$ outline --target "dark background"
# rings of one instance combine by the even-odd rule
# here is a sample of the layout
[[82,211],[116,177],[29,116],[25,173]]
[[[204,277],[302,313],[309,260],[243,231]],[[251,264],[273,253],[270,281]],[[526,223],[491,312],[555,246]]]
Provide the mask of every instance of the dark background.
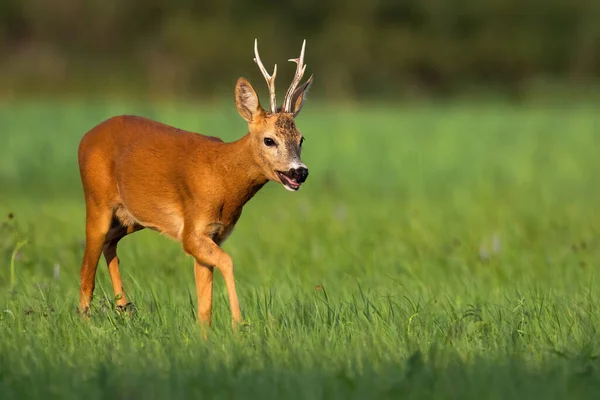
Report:
[[262,79],[253,61],[253,39],[258,37],[262,60],[270,71],[275,63],[279,64],[278,89],[284,91],[295,68],[286,59],[297,56],[303,38],[307,39],[307,72],[315,74],[314,95],[321,98],[346,100],[448,97],[492,93],[519,100],[531,96],[578,96],[591,93],[600,75],[600,2],[591,0],[398,0],[290,0],[286,1],[188,0],[161,1],[157,0],[0,0],[0,95],[7,97],[38,95],[104,95],[178,97],[202,99],[231,94],[235,80],[242,75],[254,80]]

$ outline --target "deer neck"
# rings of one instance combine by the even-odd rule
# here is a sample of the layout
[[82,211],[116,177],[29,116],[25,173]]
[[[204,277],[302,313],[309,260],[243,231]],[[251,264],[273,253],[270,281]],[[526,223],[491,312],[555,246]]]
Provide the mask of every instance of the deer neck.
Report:
[[223,159],[221,164],[228,177],[227,184],[230,193],[235,193],[236,202],[240,208],[246,203],[268,182],[268,178],[264,174],[256,161],[252,147],[252,139],[249,133],[238,140],[227,144],[226,150],[222,155]]

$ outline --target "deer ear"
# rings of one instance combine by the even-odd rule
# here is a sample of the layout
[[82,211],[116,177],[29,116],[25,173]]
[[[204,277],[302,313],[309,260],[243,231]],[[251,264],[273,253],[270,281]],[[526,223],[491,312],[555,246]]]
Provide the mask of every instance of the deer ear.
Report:
[[262,108],[257,94],[248,80],[244,78],[239,78],[236,83],[235,90],[235,101],[238,112],[248,123],[255,121],[258,116],[263,114],[264,110]]
[[307,81],[302,85],[295,90],[292,96],[292,103],[291,101],[292,109],[291,111],[295,118],[299,113],[307,96],[309,90],[312,84],[313,80],[312,74]]

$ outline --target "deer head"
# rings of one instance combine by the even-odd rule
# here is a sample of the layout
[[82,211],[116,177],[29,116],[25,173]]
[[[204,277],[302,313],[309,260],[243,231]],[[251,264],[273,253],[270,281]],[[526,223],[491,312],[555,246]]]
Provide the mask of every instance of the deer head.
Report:
[[281,183],[285,188],[291,191],[297,191],[308,176],[308,168],[301,162],[301,152],[303,137],[295,123],[295,118],[299,113],[306,98],[307,93],[312,83],[312,75],[305,83],[298,87],[306,68],[303,63],[306,40],[304,40],[299,58],[287,60],[297,63],[296,72],[291,84],[286,93],[282,106],[278,108],[276,104],[275,87],[275,81],[277,70],[276,64],[272,76],[268,74],[260,59],[257,46],[257,40],[255,40],[254,48],[255,60],[268,85],[270,96],[270,111],[266,111],[261,107],[258,95],[248,80],[244,78],[238,78],[235,89],[235,100],[237,109],[242,118],[247,121],[251,138],[251,148],[256,162],[266,177],[270,180]]

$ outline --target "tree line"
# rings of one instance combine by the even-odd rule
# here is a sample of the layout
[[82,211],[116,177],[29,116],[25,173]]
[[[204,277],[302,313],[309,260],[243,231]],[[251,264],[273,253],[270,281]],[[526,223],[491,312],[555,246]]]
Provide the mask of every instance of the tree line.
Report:
[[278,63],[278,89],[283,92],[294,71],[294,65],[285,60],[297,56],[303,39],[307,39],[306,63],[316,79],[315,91],[322,96],[397,96],[407,93],[442,95],[457,93],[466,88],[491,88],[519,92],[539,82],[553,82],[568,85],[599,79],[600,73],[600,2],[583,0],[294,0],[280,2],[227,0],[120,0],[0,0],[0,81],[4,90],[41,92],[140,91],[201,97],[230,92],[237,77],[243,74],[262,88],[261,76],[252,60],[254,37],[258,38],[261,57],[268,69]]

